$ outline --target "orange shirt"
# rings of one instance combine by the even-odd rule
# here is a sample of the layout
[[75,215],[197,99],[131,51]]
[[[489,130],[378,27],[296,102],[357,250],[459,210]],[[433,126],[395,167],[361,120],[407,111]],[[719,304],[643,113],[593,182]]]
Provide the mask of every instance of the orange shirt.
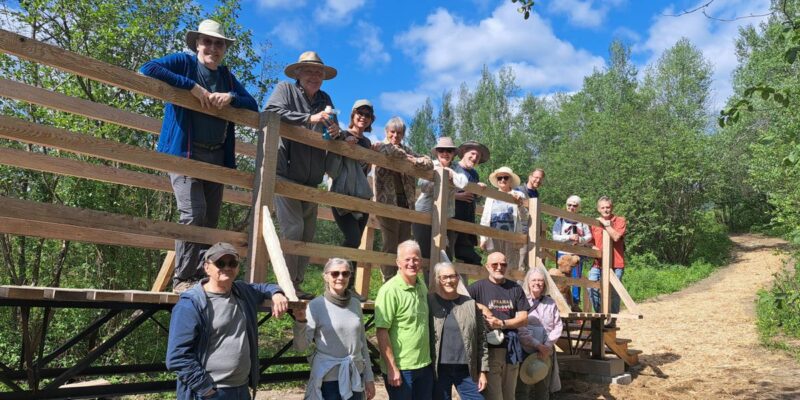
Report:
[[[624,217],[614,215],[611,219],[611,227],[621,234],[620,240],[613,242],[613,268],[624,268],[624,237],[626,230],[626,221]],[[594,245],[602,251],[603,227],[590,226],[593,239]],[[599,267],[601,266],[599,258],[594,263],[593,267]]]

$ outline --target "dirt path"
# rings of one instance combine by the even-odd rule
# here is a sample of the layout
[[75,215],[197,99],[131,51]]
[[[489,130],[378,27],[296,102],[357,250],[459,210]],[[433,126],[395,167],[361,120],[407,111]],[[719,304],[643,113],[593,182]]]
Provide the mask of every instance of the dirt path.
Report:
[[632,347],[644,351],[640,356],[642,369],[634,373],[631,385],[600,385],[569,381],[565,386],[571,393],[561,393],[558,399],[758,399],[800,399],[800,365],[790,358],[759,346],[755,322],[755,300],[757,290],[769,286],[775,272],[782,268],[784,256],[776,252],[786,244],[781,240],[754,235],[732,237],[736,245],[732,264],[716,272],[706,279],[680,292],[650,300],[640,305],[645,318],[639,321],[621,321],[620,337],[633,338]]
[[[640,357],[642,369],[635,373],[631,385],[610,385],[593,384],[582,381],[563,381],[564,390],[553,397],[560,399],[800,399],[800,365],[790,358],[759,346],[755,324],[755,300],[758,289],[768,286],[773,274],[783,267],[783,256],[776,252],[786,244],[781,240],[754,235],[741,235],[732,238],[736,245],[732,264],[716,272],[706,279],[678,293],[659,297],[640,304],[644,319],[637,321],[620,321],[620,337],[633,338],[632,348],[644,350]],[[261,391],[258,400],[273,399],[289,400],[302,398],[302,389],[286,391]],[[377,399],[385,399],[385,390],[379,386]]]

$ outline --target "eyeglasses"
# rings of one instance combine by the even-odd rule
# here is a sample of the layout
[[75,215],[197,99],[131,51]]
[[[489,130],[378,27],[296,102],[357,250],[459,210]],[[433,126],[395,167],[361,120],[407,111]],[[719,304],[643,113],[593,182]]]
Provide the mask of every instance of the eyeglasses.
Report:
[[459,279],[459,275],[455,274],[450,274],[452,275],[444,275],[439,277],[439,280],[443,282],[448,281],[452,281],[457,280]]
[[506,263],[492,263],[488,265],[493,268],[506,268],[508,264]]
[[349,271],[329,271],[328,274],[334,279],[338,279],[340,276],[345,279],[349,278],[351,276],[351,272]]
[[498,182],[503,181],[505,181],[510,180],[510,176],[506,175],[502,176],[497,176],[496,178]]
[[456,149],[448,148],[436,148],[436,151],[440,153],[453,153],[455,150]]
[[223,269],[225,268],[234,269],[239,267],[239,262],[236,260],[231,260],[227,262],[223,260],[218,260],[214,262],[214,264],[218,269]]
[[577,204],[567,204],[566,207],[569,208],[576,208],[580,206]]
[[207,47],[211,47],[224,48],[226,47],[226,42],[223,40],[215,40],[208,37],[200,37],[199,42],[203,45]]
[[373,115],[372,111],[368,110],[357,109],[355,112],[358,115],[367,118],[371,118]]

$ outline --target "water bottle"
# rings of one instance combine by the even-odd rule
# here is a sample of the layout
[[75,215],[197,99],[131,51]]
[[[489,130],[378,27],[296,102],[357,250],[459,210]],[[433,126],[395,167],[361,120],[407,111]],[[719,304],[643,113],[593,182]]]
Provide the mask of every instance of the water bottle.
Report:
[[[334,109],[330,106],[326,106],[324,111],[329,114],[330,124],[338,124],[337,118],[338,110]],[[331,140],[331,137],[328,128],[327,124],[323,123],[323,136],[322,134],[324,140]]]

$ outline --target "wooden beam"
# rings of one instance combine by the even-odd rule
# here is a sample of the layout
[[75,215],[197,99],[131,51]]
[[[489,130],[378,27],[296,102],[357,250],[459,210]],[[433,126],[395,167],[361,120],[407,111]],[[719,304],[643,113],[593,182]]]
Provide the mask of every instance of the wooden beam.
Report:
[[631,314],[642,315],[637,305],[632,298],[622,283],[616,275],[617,274],[609,274],[610,284],[620,297],[621,300]]
[[219,117],[238,124],[258,129],[259,120],[258,113],[248,110],[225,107],[221,110],[203,108],[198,99],[191,95],[189,91],[175,88],[164,82],[138,74],[132,71],[96,60],[76,53],[5,30],[0,30],[0,51],[42,64],[48,65],[61,70],[83,76],[91,79],[175,104],[190,109]]
[[161,292],[165,290],[169,284],[172,278],[175,266],[175,251],[168,251],[162,263],[162,265],[151,289],[151,291],[156,292]]
[[528,206],[530,218],[530,225],[528,231],[528,266],[531,268],[538,266],[541,261],[541,231],[540,202],[538,197],[528,198]]
[[[572,311],[568,303],[559,290],[553,279],[547,271],[543,263],[538,259],[536,263],[531,266],[531,268],[538,268],[544,276],[547,282],[548,294],[555,301],[561,316],[568,316]],[[523,284],[527,284],[527,282],[523,282]]]
[[584,223],[590,226],[602,226],[596,219],[592,218],[579,214],[570,212],[563,209],[542,203],[540,208],[543,213],[554,216],[563,218],[568,220],[580,222]]
[[438,263],[442,261],[442,252],[446,250],[448,238],[447,234],[450,200],[449,180],[450,178],[448,170],[440,166],[435,168],[434,173],[434,188],[433,197],[434,199],[431,210],[431,223],[430,266],[428,269],[428,277],[431,285],[435,284],[435,277],[434,266]]
[[510,194],[488,187],[483,187],[473,182],[469,182],[464,189],[465,191],[473,193],[477,195],[507,202],[507,203],[516,204],[517,200]]
[[[365,298],[367,298],[369,294],[369,289],[371,278],[372,263],[359,262],[357,265],[354,288],[357,293]],[[361,250],[367,250],[372,251],[374,244],[375,229],[367,226],[363,232],[360,244],[358,248]],[[370,219],[374,218],[372,215]]]
[[269,206],[263,204],[262,209],[262,233],[277,282],[286,296],[291,301],[297,301],[298,299],[291,276],[286,265],[283,248],[285,247],[284,241],[280,240],[273,222],[270,211]]
[[[35,104],[48,108],[83,116],[88,118],[158,135],[160,134],[161,124],[160,120],[98,103],[25,84],[6,79],[0,78],[0,96]],[[251,143],[236,141],[236,153],[254,158],[257,148]]]
[[601,248],[602,253],[601,264],[601,312],[607,315],[610,311],[610,278],[609,276],[613,267],[613,244],[609,232],[603,229],[602,237],[603,242]]
[[251,217],[249,229],[249,238],[250,244],[248,258],[249,265],[248,272],[248,280],[252,283],[265,282],[267,275],[267,265],[269,258],[267,246],[263,234],[264,219],[262,214],[263,206],[272,207],[274,191],[278,147],[279,141],[278,130],[280,122],[279,115],[272,113],[261,113],[263,129],[258,138],[258,151],[255,162],[255,169],[251,210]]
[[97,229],[54,223],[13,218],[0,217],[0,232],[14,235],[38,237],[57,240],[66,240],[90,243],[125,246],[150,249],[165,250],[174,249],[174,240],[160,237],[156,237],[108,231],[104,229]]
[[580,255],[593,258],[601,258],[601,251],[593,249],[589,247],[573,245],[567,243],[559,242],[542,238],[540,241],[540,246],[544,248]]
[[32,123],[16,118],[5,116],[0,116],[0,137],[6,138],[91,156],[130,164],[163,171],[173,172],[196,177],[215,182],[251,189],[253,178],[252,174],[206,163],[174,156],[87,135],[78,134],[62,129]]
[[586,278],[576,278],[556,276],[550,276],[556,284],[572,286],[577,286],[583,288],[600,288],[600,283],[596,281],[591,281]]
[[[6,197],[0,197],[0,218],[7,220],[27,221],[64,226],[65,232],[72,226],[75,236],[80,236],[80,230],[88,228],[97,231],[105,231],[110,235],[116,233],[128,235],[132,239],[138,236],[148,239],[146,243],[152,243],[156,239],[185,240],[199,243],[212,244],[222,241],[230,243],[240,248],[247,248],[247,234],[216,229],[206,228],[161,221],[154,221],[146,219],[92,210],[82,209],[67,206],[14,199]],[[123,242],[114,244],[137,247],[144,247],[135,242],[131,243]],[[5,231],[6,227],[0,225],[0,230]],[[174,242],[166,249],[174,246]]]
[[[167,176],[151,174],[97,164],[40,153],[0,147],[0,164],[33,170],[121,185],[136,187],[164,192],[172,193],[172,188]],[[223,202],[250,206],[251,192],[226,188],[223,194]]]

